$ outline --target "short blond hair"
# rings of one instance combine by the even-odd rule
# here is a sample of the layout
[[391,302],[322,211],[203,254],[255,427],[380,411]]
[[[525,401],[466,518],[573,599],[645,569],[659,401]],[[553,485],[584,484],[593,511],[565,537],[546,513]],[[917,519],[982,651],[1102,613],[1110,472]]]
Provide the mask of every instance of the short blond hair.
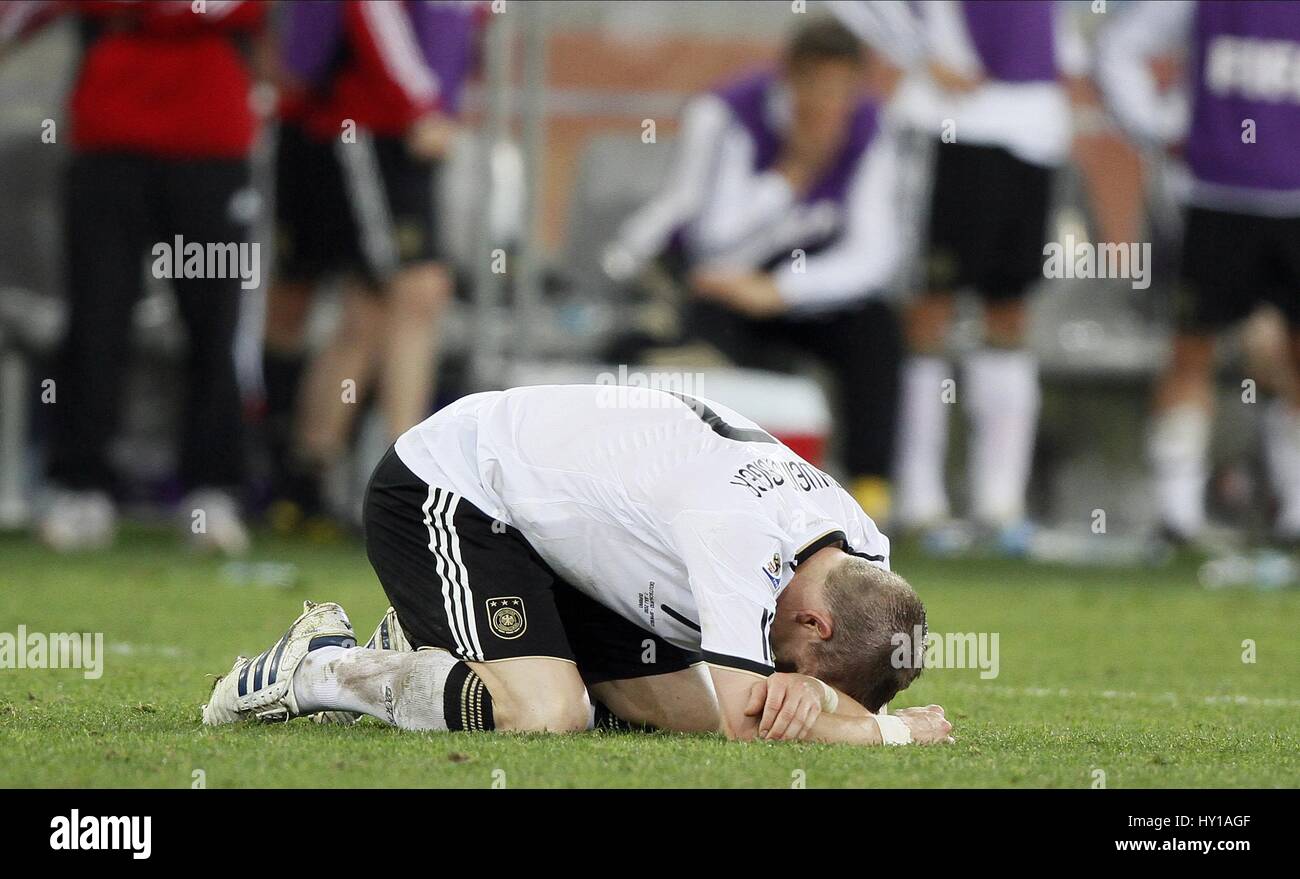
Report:
[[851,556],[840,561],[829,573],[824,583],[824,594],[832,622],[832,636],[816,644],[813,655],[816,676],[845,693],[873,712],[878,711],[921,673],[920,650],[913,650],[914,662],[897,663],[893,661],[900,635],[910,641],[916,631],[926,632],[926,613],[923,603],[904,578],[862,558]]

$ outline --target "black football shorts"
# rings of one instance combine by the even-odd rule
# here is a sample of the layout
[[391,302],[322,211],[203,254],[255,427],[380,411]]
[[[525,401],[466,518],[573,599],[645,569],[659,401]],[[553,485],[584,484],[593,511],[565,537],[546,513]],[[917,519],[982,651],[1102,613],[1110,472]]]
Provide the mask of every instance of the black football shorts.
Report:
[[488,516],[459,494],[421,481],[390,448],[375,470],[366,493],[363,518],[367,554],[412,646],[444,648],[466,662],[486,662],[525,657],[547,657],[573,661],[587,684],[675,672],[701,661],[699,654],[671,644],[612,611],[564,581],[542,559],[519,530]]
[[317,281],[333,272],[352,272],[378,288],[396,271],[408,265],[438,260],[433,189],[437,165],[410,155],[402,139],[358,133],[355,142],[315,140],[291,122],[281,122],[277,139],[275,196],[277,273],[289,281]]
[[927,290],[938,292],[971,288],[987,302],[1023,297],[1032,285],[1043,279],[1043,255],[1053,175],[1051,169],[1025,162],[1001,147],[955,143],[936,144],[925,261]]
[[1200,334],[1217,332],[1248,316],[1259,304],[1272,303],[1282,312],[1292,330],[1300,328],[1300,217],[1261,216],[1192,207],[1187,213],[1180,277],[1176,295],[1175,320],[1182,331]]

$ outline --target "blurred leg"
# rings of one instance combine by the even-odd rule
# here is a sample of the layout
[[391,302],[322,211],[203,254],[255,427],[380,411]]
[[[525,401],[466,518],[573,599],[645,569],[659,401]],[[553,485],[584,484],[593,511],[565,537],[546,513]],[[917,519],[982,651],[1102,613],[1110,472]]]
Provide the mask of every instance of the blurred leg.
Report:
[[280,355],[300,354],[304,343],[304,332],[306,321],[312,305],[313,283],[299,280],[290,281],[278,280],[269,285],[267,293],[267,304],[265,328],[265,345],[267,351]]
[[1154,470],[1157,507],[1163,526],[1180,537],[1193,537],[1205,524],[1205,490],[1212,404],[1212,379],[1214,340],[1213,335],[1182,332],[1174,337],[1171,361],[1157,382],[1154,418],[1147,449]]
[[380,353],[381,371],[381,407],[391,439],[395,439],[403,432],[426,418],[430,413],[435,384],[443,316],[452,298],[452,281],[448,273],[440,264],[427,263],[405,267],[393,277],[387,292],[387,328]]
[[266,425],[268,449],[271,461],[274,497],[282,498],[291,495],[288,478],[293,453],[295,412],[297,408],[304,364],[304,330],[312,302],[313,285],[305,281],[277,281],[269,285],[267,294],[263,368],[266,402]]
[[1300,329],[1292,328],[1290,332],[1290,361],[1292,369],[1292,378],[1289,399],[1295,405],[1300,407]]
[[[234,360],[234,343],[243,292],[240,277],[217,277],[216,266],[208,266],[211,277],[183,278],[173,280],[180,314],[188,333],[188,350],[185,369],[187,394],[181,449],[181,477],[188,488],[218,488],[231,491],[242,487],[245,470],[241,397]],[[164,225],[163,241],[180,235],[187,244],[248,244],[250,218],[240,218],[233,210],[250,186],[248,165],[238,161],[173,162],[168,168],[167,217]],[[236,274],[234,266],[227,266],[225,274]]]
[[990,301],[985,304],[984,322],[985,342],[991,346],[1003,349],[1016,349],[1024,347],[1028,320],[1028,310],[1026,300],[1020,296],[1012,299]]
[[1047,231],[1052,178],[1052,170],[1023,161],[1007,151],[999,149],[988,152],[985,182],[986,211],[973,211],[967,222],[984,223],[989,229],[976,276],[984,305],[983,347],[965,360],[965,402],[971,426],[968,467],[971,484],[972,515],[978,522],[998,528],[1016,525],[1026,517],[1026,493],[1031,471],[1041,399],[1037,359],[1025,345],[1028,314],[1026,297],[1031,287],[1043,278],[1042,253]]
[[443,314],[452,297],[453,281],[445,268],[439,265],[433,187],[438,164],[410,154],[402,138],[361,136],[354,145],[340,145],[336,151],[357,236],[359,254],[368,277],[382,285],[385,301],[382,338],[372,350],[379,363],[380,407],[392,440],[425,418],[431,407]]
[[751,368],[760,367],[760,354],[766,348],[760,330],[761,322],[754,321],[716,303],[701,299],[692,298],[686,307],[685,323],[687,334],[716,348],[723,356],[736,365]]
[[356,407],[372,380],[378,351],[385,342],[385,303],[370,289],[358,283],[352,283],[345,289],[342,314],[331,340],[309,364],[304,378],[298,416],[297,444],[299,463],[316,473],[334,463],[344,452],[356,412]]
[[1206,522],[1205,498],[1214,396],[1213,384],[1216,335],[1250,315],[1260,300],[1272,267],[1270,224],[1263,219],[1193,207],[1188,210],[1177,286],[1173,287],[1176,325],[1170,360],[1158,379],[1155,391],[1153,420],[1148,441],[1148,453],[1153,470],[1158,514],[1165,532],[1176,539],[1194,538]]
[[801,343],[814,345],[814,350],[831,370],[835,378],[836,421],[845,432],[844,463],[851,477],[849,487],[856,500],[873,519],[884,521],[890,513],[890,478],[897,421],[899,376],[902,343],[896,314],[889,302],[869,301],[826,322],[808,322]]
[[68,325],[60,359],[55,401],[50,477],[72,489],[107,490],[112,482],[105,452],[118,424],[123,376],[129,360],[132,310],[142,286],[141,265],[151,234],[148,160],[138,157],[77,155],[72,159],[65,185],[65,242],[68,264]]
[[930,294],[919,299],[907,309],[905,328],[910,356],[904,361],[901,378],[896,471],[896,513],[898,521],[905,527],[917,527],[932,523],[948,515],[949,505],[944,483],[944,467],[947,449],[948,417],[944,382],[952,377],[952,370],[942,354],[953,310],[952,296],[945,294]]
[[[1274,334],[1267,348],[1274,356],[1269,358],[1275,374],[1276,398],[1269,402],[1264,421],[1264,440],[1267,467],[1272,488],[1280,506],[1274,524],[1274,535],[1285,541],[1300,542],[1300,329],[1292,319],[1286,322],[1285,335],[1281,338]],[[1275,321],[1272,325],[1276,329],[1284,321]],[[1280,347],[1286,356],[1278,356]]]
[[971,421],[969,473],[971,481],[973,518],[983,523],[998,526],[1014,524],[1024,518],[1026,489],[1031,472],[1034,444],[1041,398],[1036,357],[1023,347],[1027,311],[1023,297],[986,302],[986,346],[972,353],[966,360],[965,402]]

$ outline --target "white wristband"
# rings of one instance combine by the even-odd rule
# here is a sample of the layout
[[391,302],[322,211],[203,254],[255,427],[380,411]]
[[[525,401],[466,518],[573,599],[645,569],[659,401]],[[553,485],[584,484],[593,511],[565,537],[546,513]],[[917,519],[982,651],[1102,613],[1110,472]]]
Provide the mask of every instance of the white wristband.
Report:
[[912,736],[909,728],[903,720],[893,716],[879,714],[874,717],[885,745],[902,745],[912,743]]

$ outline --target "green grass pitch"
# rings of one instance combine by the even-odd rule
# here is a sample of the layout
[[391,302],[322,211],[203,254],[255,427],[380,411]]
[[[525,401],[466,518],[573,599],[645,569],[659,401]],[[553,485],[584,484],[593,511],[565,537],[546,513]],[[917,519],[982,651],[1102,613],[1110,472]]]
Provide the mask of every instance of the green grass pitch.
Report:
[[[104,632],[104,676],[91,681],[75,670],[0,669],[0,786],[99,787],[214,787],[624,787],[857,787],[890,786],[1165,787],[1300,786],[1300,592],[1203,591],[1188,561],[1157,570],[1073,569],[989,561],[937,562],[901,550],[893,566],[912,581],[928,605],[932,632],[998,632],[999,675],[986,681],[977,669],[931,669],[895,705],[942,703],[956,726],[957,744],[948,747],[877,749],[768,743],[732,744],[715,737],[628,733],[565,737],[403,733],[369,721],[352,728],[317,727],[304,721],[269,727],[202,728],[198,716],[213,673],[225,672],[236,653],[259,651],[276,639],[307,598],[342,602],[364,639],[386,604],[359,545],[315,546],[262,539],[253,559],[292,562],[301,574],[293,588],[233,583],[218,560],[191,556],[166,533],[132,530],[114,551],[59,558],[18,537],[0,537],[0,632]],[[1255,662],[1242,661],[1247,639],[1254,643]]]

